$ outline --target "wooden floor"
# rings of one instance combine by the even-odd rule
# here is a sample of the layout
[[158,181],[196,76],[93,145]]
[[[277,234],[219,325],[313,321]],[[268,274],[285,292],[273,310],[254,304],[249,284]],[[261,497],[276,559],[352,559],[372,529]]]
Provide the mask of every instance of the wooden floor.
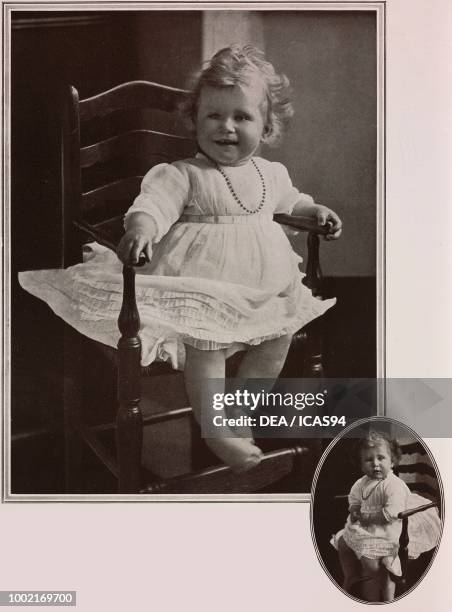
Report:
[[[13,437],[11,455],[11,471],[12,493],[63,493],[63,456],[61,384],[64,364],[61,357],[63,326],[44,304],[18,289],[13,302],[12,337],[11,428]],[[337,296],[337,305],[325,315],[325,360],[326,375],[330,378],[373,378],[376,373],[376,311],[375,278],[343,278],[339,279],[325,279],[325,297]],[[90,492],[103,492],[114,484],[99,470],[94,459],[88,457],[86,469],[90,471]],[[285,482],[279,487],[285,490],[308,489],[308,483]],[[164,445],[156,438],[146,451],[151,455],[156,455],[158,443],[163,450]],[[168,383],[162,382],[163,392]]]

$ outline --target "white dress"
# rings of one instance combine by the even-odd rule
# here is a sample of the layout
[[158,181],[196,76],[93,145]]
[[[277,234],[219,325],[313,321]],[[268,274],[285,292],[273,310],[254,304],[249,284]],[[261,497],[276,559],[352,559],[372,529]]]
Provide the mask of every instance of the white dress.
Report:
[[[293,250],[281,226],[272,220],[273,213],[290,213],[297,202],[303,199],[310,203],[313,199],[294,188],[284,165],[254,157],[265,184],[265,202],[257,214],[247,214],[235,199],[221,174],[205,156],[198,154],[195,158],[155,166],[144,177],[140,194],[128,212],[142,211],[152,216],[158,229],[151,262],[136,270],[136,294],[141,323],[142,364],[146,365],[157,359],[171,361],[174,367],[183,369],[185,356],[184,343],[203,349],[229,348],[235,350],[294,332],[322,314],[335,303],[334,299],[319,301],[301,282],[303,276],[298,267],[301,259]],[[80,332],[105,344],[116,347],[119,337],[117,322],[122,296],[122,266],[115,254],[94,243],[86,262],[67,269],[24,272],[18,276],[22,287],[47,302],[56,313]],[[236,193],[247,208],[256,209],[262,197],[262,181],[249,161],[245,166],[224,168]]]
[[[395,575],[401,575],[400,562],[398,557],[399,543],[402,527],[402,521],[397,518],[398,514],[405,510],[428,504],[430,500],[411,492],[405,483],[391,471],[386,478],[382,480],[372,479],[367,476],[363,476],[353,485],[349,495],[349,506],[359,506],[362,514],[378,512],[382,512],[387,522],[383,524],[372,524],[362,525],[359,521],[352,523],[349,516],[344,528],[333,537],[331,543],[337,548],[338,540],[342,536],[345,542],[355,553],[358,558],[365,557],[372,559],[382,559],[384,565]],[[416,558],[422,553],[432,549],[438,544],[441,528],[440,520],[436,508],[432,508],[409,517],[408,526],[409,545],[408,552],[410,558]]]

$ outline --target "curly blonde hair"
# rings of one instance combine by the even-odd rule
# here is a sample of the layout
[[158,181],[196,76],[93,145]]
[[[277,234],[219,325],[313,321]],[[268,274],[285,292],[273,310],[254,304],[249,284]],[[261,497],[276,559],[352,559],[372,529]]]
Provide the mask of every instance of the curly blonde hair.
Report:
[[290,92],[290,84],[288,78],[283,74],[277,74],[272,64],[266,60],[263,52],[251,45],[241,46],[234,44],[219,51],[206,63],[205,67],[192,78],[189,95],[180,110],[183,117],[190,120],[191,124],[195,125],[199,99],[202,90],[205,86],[221,88],[233,87],[235,85],[249,85],[253,78],[258,77],[263,84],[267,105],[267,116],[265,120],[266,128],[262,140],[266,144],[274,146],[278,144],[290,118],[293,114],[293,108],[289,98]]

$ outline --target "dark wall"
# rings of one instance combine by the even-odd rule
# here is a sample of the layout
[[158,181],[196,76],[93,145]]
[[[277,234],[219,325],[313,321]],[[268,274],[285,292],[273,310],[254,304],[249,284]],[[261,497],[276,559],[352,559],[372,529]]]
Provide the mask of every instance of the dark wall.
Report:
[[[59,191],[60,187],[59,150],[60,112],[64,88],[70,83],[78,89],[82,99],[127,80],[148,79],[176,86],[184,86],[188,64],[199,63],[201,42],[200,13],[158,12],[136,14],[132,12],[77,13],[21,13],[13,14],[11,55],[12,191],[13,262],[17,269],[59,266]],[[177,40],[184,40],[175,54],[173,47]]]

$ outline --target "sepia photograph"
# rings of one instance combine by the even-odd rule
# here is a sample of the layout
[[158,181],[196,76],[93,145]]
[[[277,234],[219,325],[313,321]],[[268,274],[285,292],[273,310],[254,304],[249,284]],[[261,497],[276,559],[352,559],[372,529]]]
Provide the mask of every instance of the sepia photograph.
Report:
[[390,603],[410,593],[424,577],[433,562],[440,542],[444,509],[442,481],[434,459],[424,441],[406,425],[386,417],[373,417],[356,423],[330,444],[322,459],[315,476],[311,509],[311,526],[314,543],[319,560],[330,578],[343,593],[356,600],[371,603]]
[[403,612],[452,610],[450,503],[452,472],[452,292],[450,283],[452,200],[452,62],[452,3],[447,0],[290,0],[286,1],[2,0],[2,356],[0,548],[0,606],[72,606],[84,612],[260,611],[301,610],[352,612],[379,605]]
[[101,4],[8,5],[5,24],[9,57],[7,84],[10,140],[8,209],[10,270],[10,403],[7,415],[10,434],[6,448],[7,496],[13,499],[121,499],[209,499],[213,496],[308,500],[313,475],[325,443],[321,440],[267,436],[261,441],[252,426],[236,431],[237,406],[221,412],[227,424],[227,435],[206,437],[201,429],[202,394],[208,380],[223,380],[220,391],[238,392],[237,380],[318,379],[373,379],[384,374],[384,3],[321,3],[310,4],[205,8],[195,4],[166,11],[148,4],[136,11],[123,4]]

